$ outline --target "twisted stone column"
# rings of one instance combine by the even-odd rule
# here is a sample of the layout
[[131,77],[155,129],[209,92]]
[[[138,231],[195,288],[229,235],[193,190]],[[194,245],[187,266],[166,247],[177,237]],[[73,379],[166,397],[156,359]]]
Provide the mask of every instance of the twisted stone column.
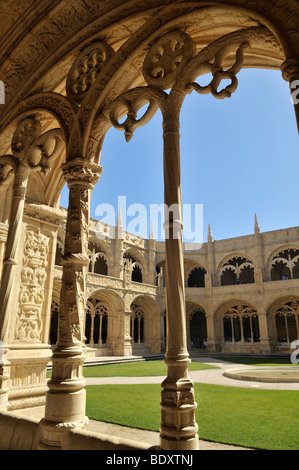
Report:
[[86,296],[86,276],[89,263],[88,248],[89,214],[91,191],[98,180],[102,170],[97,164],[79,158],[68,162],[61,167],[69,188],[69,204],[68,208],[65,244],[65,251],[62,258],[63,270],[58,335],[58,340],[52,358],[53,367],[51,379],[48,384],[49,388],[46,399],[45,417],[41,422],[42,435],[40,449],[60,449],[62,436],[70,428],[84,428],[88,421],[85,415],[86,393],[84,388],[83,365],[85,357],[85,347],[83,343]]
[[183,227],[182,215],[180,169],[179,118],[177,112],[165,118],[163,124],[164,156],[164,196],[166,209],[165,214],[165,245],[166,257],[165,261],[166,277],[166,312],[167,346],[165,361],[167,368],[167,376],[162,385],[162,399],[161,403],[162,417],[160,440],[160,449],[165,450],[194,450],[198,448],[197,426],[195,420],[195,404],[193,382],[188,376],[188,366],[190,362],[187,346],[185,300],[184,269],[182,231]]

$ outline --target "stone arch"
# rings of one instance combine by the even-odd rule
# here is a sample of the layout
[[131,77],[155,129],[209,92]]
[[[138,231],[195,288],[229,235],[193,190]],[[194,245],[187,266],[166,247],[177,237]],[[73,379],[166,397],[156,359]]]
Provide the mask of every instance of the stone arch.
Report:
[[[203,10],[195,7],[193,12],[186,13],[184,5],[176,6],[175,13],[170,6],[163,8],[135,32],[116,52],[111,60],[111,70],[115,61],[118,63],[117,74],[98,77],[84,100],[84,105],[90,110],[89,119],[86,129],[88,129],[84,136],[84,153],[90,152],[94,143],[97,149],[93,149],[93,153],[99,154],[102,146],[105,134],[110,126],[105,115],[96,115],[96,109],[104,110],[117,96],[117,89],[119,94],[123,93],[130,88],[123,78],[123,67],[130,66],[130,73],[136,73],[130,80],[139,85],[144,85],[143,77],[136,76],[137,67],[133,64],[135,60],[139,65],[143,60],[148,49],[148,44],[152,44],[154,40],[168,31],[177,27],[178,21],[181,25],[185,21],[185,29],[194,24],[196,15],[201,14]],[[269,48],[267,61],[274,60],[273,68],[279,68],[286,57],[283,53],[279,40],[287,47],[280,30],[275,28],[275,26],[259,13],[256,13],[256,25],[267,24],[256,30],[255,48]],[[233,12],[237,10],[247,16],[247,20],[252,26],[252,10],[247,10],[236,5],[223,8],[217,5],[215,8],[218,16],[225,13],[225,9],[229,8]],[[245,66],[256,67],[265,67],[264,58],[260,57],[255,53],[251,56],[249,52]],[[223,24],[221,29],[222,35],[237,29],[245,31],[246,23],[243,18],[242,25],[224,31]],[[126,56],[126,50],[130,50],[130,63],[124,64],[121,59]],[[213,12],[213,7],[209,7],[209,13]],[[157,23],[153,29],[154,21]],[[129,78],[128,72],[125,79]],[[204,41],[200,41],[201,47]],[[265,50],[262,55],[265,57]],[[156,28],[158,23],[160,28]],[[91,141],[88,136],[92,136]]]
[[[235,0],[229,5],[222,6],[221,2],[214,2],[214,7],[209,7],[209,12],[212,8],[211,14],[207,15],[202,5],[195,5],[187,10],[185,5],[169,5],[165,2],[159,3],[159,7],[151,5],[152,19],[141,29],[139,43],[135,39],[136,45],[141,43],[144,37],[151,32],[163,27],[168,29],[172,27],[171,21],[178,21],[181,16],[184,24],[202,11],[201,15],[205,15],[205,24],[211,22],[210,29],[214,26],[213,22],[214,18],[220,17],[230,10],[230,24],[222,24],[222,31],[226,32],[230,28],[246,27],[249,22],[244,21],[244,17],[255,21],[259,24],[264,24],[281,41],[286,57],[291,56],[291,50],[295,48],[296,41],[295,37],[296,29],[291,27],[292,21],[285,19],[279,15],[277,9],[261,6],[256,2],[245,5],[249,8],[244,8],[244,3],[239,0]],[[47,39],[41,47],[47,46],[46,50],[49,54],[44,54],[42,62],[36,67],[37,71],[35,77],[36,82],[45,76],[45,86],[51,86],[50,73],[47,81],[46,78],[47,72],[60,62],[61,80],[62,84],[66,67],[65,65],[67,56],[73,56],[80,46],[94,38],[94,35],[88,40],[88,31],[90,27],[96,31],[104,31],[100,36],[110,37],[109,27],[113,28],[113,24],[124,19],[117,8],[110,17],[109,26],[101,17],[101,10],[94,5],[95,12],[92,18],[94,23],[98,22],[98,27],[90,26],[90,14],[83,9],[80,13],[80,21],[75,9],[67,12],[67,23],[63,25],[63,10],[60,16],[61,25],[51,24],[51,29],[56,30],[55,39],[61,37],[61,34],[65,34],[66,25],[74,29],[71,39],[63,35],[63,42],[58,49],[53,39],[53,35],[43,31],[41,22],[39,33]],[[30,38],[30,32],[29,25],[20,38],[15,32],[14,44],[20,55],[26,49],[31,52],[24,61],[24,71],[20,78],[14,76],[14,87],[11,91],[18,90],[17,79],[22,79],[24,89],[18,98],[23,100],[32,88],[32,84],[26,75],[30,76],[30,70],[32,66],[30,61],[34,60],[37,49],[34,38]],[[136,5],[126,2],[123,6],[129,18],[132,17],[132,24],[129,31],[136,31],[141,25],[140,16],[135,17],[136,13]],[[240,21],[234,20],[241,11],[244,16]],[[51,53],[51,46],[56,51],[55,62]],[[142,4],[141,9],[147,17],[148,12]],[[25,49],[22,41],[26,35]],[[119,39],[120,43],[124,43],[125,39]],[[160,12],[155,14],[155,9]],[[26,25],[26,20],[22,23]]]
[[[47,205],[52,207],[56,207],[63,184],[61,184],[62,174],[60,167],[61,162],[65,159],[65,135],[60,125],[59,120],[53,110],[46,109],[46,105],[43,109],[38,109],[38,104],[36,104],[37,108],[29,106],[28,112],[20,113],[15,116],[5,129],[1,137],[1,149],[2,155],[1,160],[1,176],[2,182],[0,190],[0,205],[3,209],[0,212],[0,219],[4,222],[8,222],[11,209],[13,187],[15,183],[15,179],[13,175],[19,167],[19,158],[26,159],[15,146],[16,139],[22,139],[22,135],[26,126],[29,133],[29,126],[35,127],[34,137],[30,145],[28,142],[31,152],[35,149],[35,156],[29,157],[31,161],[31,170],[27,176],[26,193],[26,198],[33,203]],[[7,173],[7,169],[14,169]]]
[[281,352],[287,352],[290,348],[291,342],[298,339],[299,329],[299,297],[294,295],[286,295],[273,300],[267,309],[270,322],[271,332],[274,338],[275,350]]
[[118,338],[118,330],[119,314],[123,315],[124,309],[124,304],[120,296],[116,293],[109,289],[97,289],[89,295],[86,306],[85,319],[85,334],[87,350],[88,354],[98,356],[114,354],[115,343]]
[[252,346],[256,345],[257,347],[260,340],[260,332],[258,311],[251,303],[245,300],[236,299],[225,302],[224,304],[218,307],[217,312],[218,334],[221,339],[222,349],[231,350],[241,350],[248,345]]
[[111,272],[112,266],[112,257],[110,253],[106,251],[107,249],[106,244],[98,240],[91,238],[88,245],[88,254],[90,261],[89,268],[89,272],[96,274],[107,275]]
[[192,349],[206,349],[206,341],[208,336],[207,325],[206,312],[204,308],[200,304],[192,302],[186,302],[186,312],[187,330],[188,334],[187,335],[189,347]]
[[139,351],[157,352],[161,352],[160,333],[160,309],[155,299],[147,295],[138,295],[131,301],[131,326],[130,331],[133,344],[133,354]]
[[205,287],[205,276],[207,273],[206,269],[201,266],[202,265],[198,265],[190,269],[187,273],[187,284],[186,282],[187,287]]
[[123,255],[124,265],[130,270],[131,274],[131,279],[133,282],[137,282],[142,283],[145,275],[147,271],[146,266],[145,260],[143,256],[138,250],[129,248],[125,251]]
[[275,249],[268,258],[267,265],[267,269],[271,280],[273,281],[280,280],[295,279],[299,278],[299,246],[291,245],[284,245],[279,248]]
[[221,285],[229,285],[240,284],[255,283],[255,266],[253,262],[247,255],[241,254],[234,254],[226,257],[219,265],[218,272],[218,276],[220,280]]

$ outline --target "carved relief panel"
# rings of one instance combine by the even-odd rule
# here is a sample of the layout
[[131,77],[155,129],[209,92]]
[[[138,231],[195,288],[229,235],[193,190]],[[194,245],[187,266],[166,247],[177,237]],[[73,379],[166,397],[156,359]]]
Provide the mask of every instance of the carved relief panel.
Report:
[[21,276],[15,330],[15,339],[20,341],[31,342],[42,341],[41,337],[42,329],[42,311],[45,298],[45,285],[47,277],[47,272],[49,248],[49,238],[42,233],[32,230],[28,230],[25,235],[23,259],[23,264],[21,272]]

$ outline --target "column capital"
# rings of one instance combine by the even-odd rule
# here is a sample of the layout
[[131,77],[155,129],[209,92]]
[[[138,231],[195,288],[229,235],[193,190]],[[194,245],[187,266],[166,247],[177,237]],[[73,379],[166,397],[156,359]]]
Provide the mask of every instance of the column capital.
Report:
[[291,82],[297,78],[298,80],[299,74],[299,59],[287,59],[287,60],[283,62],[281,66],[282,76],[285,81],[290,82]]
[[68,185],[70,186],[77,183],[85,185],[92,189],[98,181],[103,170],[102,167],[95,163],[87,160],[84,158],[77,158],[67,162],[62,165],[62,169],[63,175]]

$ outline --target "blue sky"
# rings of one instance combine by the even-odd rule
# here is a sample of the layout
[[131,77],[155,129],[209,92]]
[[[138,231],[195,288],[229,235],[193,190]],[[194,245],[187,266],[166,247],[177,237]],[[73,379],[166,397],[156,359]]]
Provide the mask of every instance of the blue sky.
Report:
[[[254,232],[254,216],[256,212],[262,232],[299,225],[299,186],[298,181],[299,167],[297,126],[288,86],[278,71],[269,70],[245,69],[238,74],[239,86],[230,99],[218,100],[209,95],[199,95],[195,92],[187,96],[181,114],[181,159],[182,199],[184,204],[191,204],[191,211],[195,211],[195,204],[203,204],[203,241],[206,241],[209,222],[215,240],[247,235]],[[126,208],[136,203],[144,205],[149,214],[151,204],[163,204],[163,152],[161,116],[159,110],[154,118],[144,127],[136,130],[130,142],[126,143],[123,133],[113,128],[107,133],[102,152],[100,163],[103,167],[103,173],[92,194],[91,217],[95,218],[96,208],[99,204],[111,204],[117,210],[119,196],[126,196]],[[61,206],[67,206],[67,191],[65,187],[61,197]],[[127,215],[127,225],[135,218]]]

